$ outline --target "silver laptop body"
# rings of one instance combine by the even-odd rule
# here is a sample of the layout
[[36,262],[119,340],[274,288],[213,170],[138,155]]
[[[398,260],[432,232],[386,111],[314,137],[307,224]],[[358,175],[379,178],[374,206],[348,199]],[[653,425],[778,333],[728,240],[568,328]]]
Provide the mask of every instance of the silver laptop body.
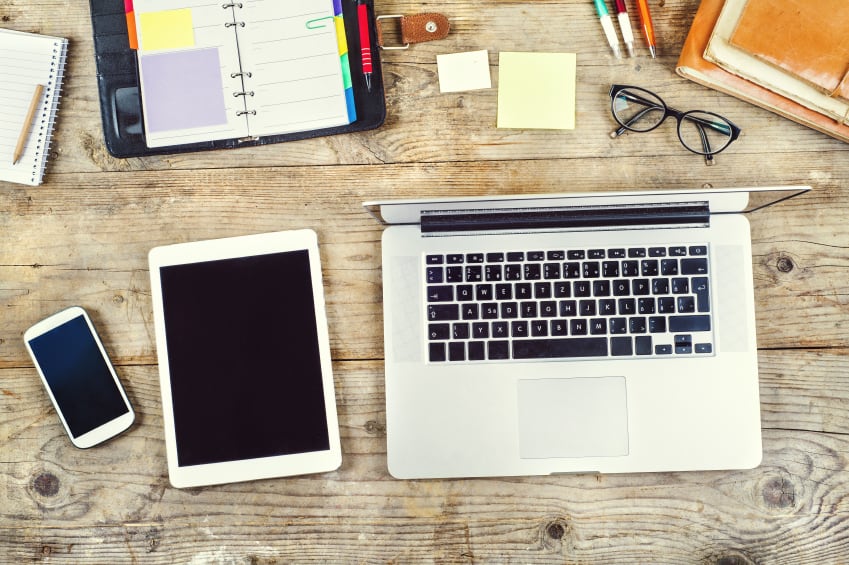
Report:
[[762,455],[750,231],[747,213],[807,191],[809,186],[742,189],[681,190],[366,202],[364,206],[387,227],[382,238],[388,467],[395,478],[427,478],[733,469],[757,467]]

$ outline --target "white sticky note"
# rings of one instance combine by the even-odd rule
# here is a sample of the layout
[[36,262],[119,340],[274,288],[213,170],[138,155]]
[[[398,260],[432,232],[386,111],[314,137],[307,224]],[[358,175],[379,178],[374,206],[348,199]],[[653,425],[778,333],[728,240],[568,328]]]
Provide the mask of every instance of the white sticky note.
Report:
[[491,88],[491,83],[488,50],[459,53],[437,55],[437,65],[440,88],[440,92],[444,93],[483,89]]

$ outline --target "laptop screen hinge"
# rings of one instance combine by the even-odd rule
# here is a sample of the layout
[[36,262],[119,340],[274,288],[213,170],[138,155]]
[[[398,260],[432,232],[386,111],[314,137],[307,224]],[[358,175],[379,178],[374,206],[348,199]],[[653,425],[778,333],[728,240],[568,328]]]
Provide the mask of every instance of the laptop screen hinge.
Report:
[[423,211],[421,215],[421,232],[433,234],[451,232],[554,230],[579,230],[632,229],[666,227],[707,227],[711,221],[708,202],[684,203],[661,203],[607,206],[509,209]]

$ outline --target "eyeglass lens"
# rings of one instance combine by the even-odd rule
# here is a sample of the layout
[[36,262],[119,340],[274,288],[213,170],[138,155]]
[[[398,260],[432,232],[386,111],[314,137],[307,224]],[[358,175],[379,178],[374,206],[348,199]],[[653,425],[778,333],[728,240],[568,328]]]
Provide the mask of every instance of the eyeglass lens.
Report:
[[618,122],[632,131],[644,132],[653,129],[663,120],[666,114],[666,107],[662,100],[650,92],[624,89],[616,93],[612,106],[614,115]]
[[697,153],[708,154],[719,152],[731,142],[731,128],[727,121],[716,115],[699,111],[693,111],[683,115],[678,127],[679,137],[683,145],[690,150]]
[[722,150],[732,141],[733,129],[729,122],[716,114],[700,111],[694,111],[683,113],[668,108],[661,99],[649,91],[625,88],[615,94],[612,103],[612,108],[615,119],[629,130],[637,132],[647,132],[658,126],[669,113],[678,117],[678,135],[681,142],[688,150],[700,154],[713,154]]

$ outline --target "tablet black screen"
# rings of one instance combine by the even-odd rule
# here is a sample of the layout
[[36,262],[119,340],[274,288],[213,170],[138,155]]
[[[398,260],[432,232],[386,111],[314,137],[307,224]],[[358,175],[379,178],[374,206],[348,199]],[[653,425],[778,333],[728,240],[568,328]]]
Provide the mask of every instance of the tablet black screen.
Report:
[[163,267],[160,271],[178,461],[179,467],[328,450],[329,444],[308,250],[294,251]]

